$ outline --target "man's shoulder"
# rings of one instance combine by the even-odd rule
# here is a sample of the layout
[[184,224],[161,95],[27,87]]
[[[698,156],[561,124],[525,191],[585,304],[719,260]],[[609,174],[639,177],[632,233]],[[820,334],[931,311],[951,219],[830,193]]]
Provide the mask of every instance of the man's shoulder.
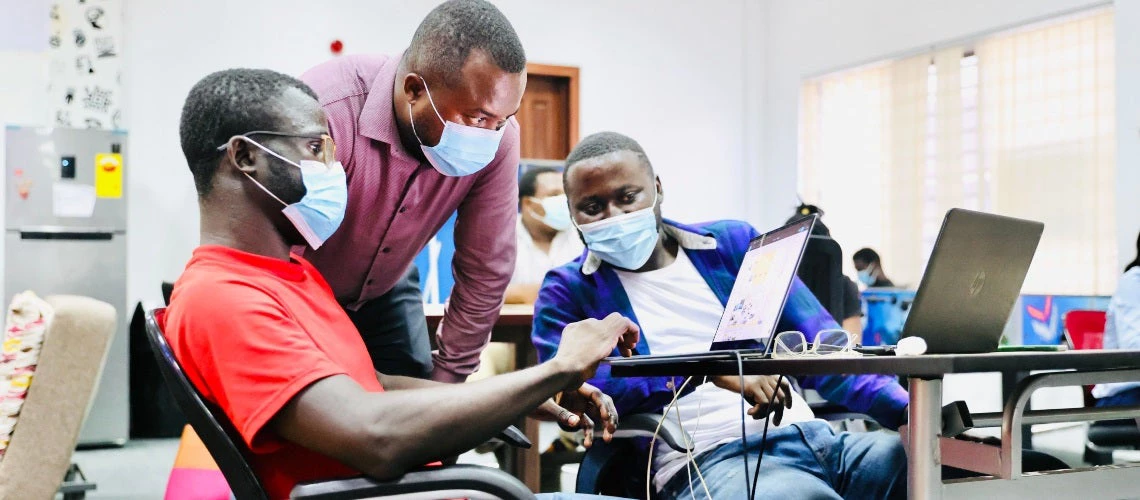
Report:
[[205,261],[192,260],[176,283],[171,298],[170,315],[185,319],[227,318],[231,320],[244,314],[258,314],[268,309],[278,309],[282,307],[274,290],[274,278],[270,276],[259,276],[255,273],[243,272],[215,260]]
[[746,244],[755,236],[759,234],[751,224],[743,221],[730,219],[724,219],[690,224],[675,223],[675,227],[699,234],[715,237],[721,243],[734,242],[738,243],[742,242]]
[[324,106],[352,97],[367,94],[384,64],[391,60],[393,56],[378,54],[356,54],[335,58],[315,66],[302,74],[299,78],[317,93],[320,104]]

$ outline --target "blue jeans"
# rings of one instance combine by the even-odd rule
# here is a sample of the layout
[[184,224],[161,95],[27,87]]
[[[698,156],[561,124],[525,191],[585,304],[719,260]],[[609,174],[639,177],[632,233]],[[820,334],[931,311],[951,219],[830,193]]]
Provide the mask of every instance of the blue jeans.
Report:
[[1128,406],[1140,404],[1140,387],[1125,390],[1121,392],[1096,401],[1096,407]]
[[[757,486],[756,498],[823,499],[870,499],[903,498],[906,493],[906,456],[899,437],[880,432],[836,434],[825,421],[800,422],[781,429],[769,429]],[[697,457],[696,461],[714,499],[745,499],[749,498],[744,475],[744,453],[748,455],[748,474],[751,479],[760,447],[760,434],[749,435],[747,450],[742,440],[725,444]],[[707,498],[694,470],[691,490],[686,471],[680,470],[661,490],[661,499],[691,499],[694,492],[699,500]]]

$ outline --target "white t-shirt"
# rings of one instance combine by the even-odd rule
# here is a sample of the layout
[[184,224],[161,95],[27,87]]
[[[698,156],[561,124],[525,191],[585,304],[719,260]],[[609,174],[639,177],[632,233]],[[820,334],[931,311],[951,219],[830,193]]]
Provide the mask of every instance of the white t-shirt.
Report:
[[[660,355],[702,352],[708,350],[723,311],[720,301],[682,250],[672,264],[662,269],[640,273],[616,271],[629,298],[633,309],[652,354]],[[740,395],[717,387],[710,382],[698,386],[694,391],[679,399],[667,418],[680,419],[681,425],[694,439],[694,457],[727,442],[741,439],[741,414]],[[657,473],[653,480],[658,491],[685,466],[687,455],[659,443],[654,450],[654,462]],[[793,392],[793,408],[785,410],[781,426],[813,419],[814,415],[800,395]],[[764,420],[745,416],[748,436],[757,436],[763,431]]]
[[571,261],[583,253],[584,246],[575,231],[560,231],[552,240],[549,253],[544,252],[536,246],[530,234],[522,222],[521,214],[517,220],[516,233],[516,246],[517,250],[516,265],[510,284],[541,284],[547,272],[554,268]]

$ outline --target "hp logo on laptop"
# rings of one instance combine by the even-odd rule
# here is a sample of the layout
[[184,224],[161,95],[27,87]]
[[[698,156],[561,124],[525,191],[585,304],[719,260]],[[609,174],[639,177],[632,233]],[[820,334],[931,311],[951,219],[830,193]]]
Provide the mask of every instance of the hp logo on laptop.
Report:
[[973,280],[970,286],[969,293],[970,297],[973,297],[979,294],[983,288],[986,279],[986,275],[984,271],[979,271]]

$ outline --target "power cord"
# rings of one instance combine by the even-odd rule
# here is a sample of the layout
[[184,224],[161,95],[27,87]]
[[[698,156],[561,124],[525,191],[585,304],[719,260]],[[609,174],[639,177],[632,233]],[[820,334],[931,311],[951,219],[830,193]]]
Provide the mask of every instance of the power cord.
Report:
[[739,379],[741,415],[741,438],[743,442],[744,451],[743,456],[744,476],[746,483],[746,491],[754,491],[748,475],[749,470],[747,450],[748,446],[746,426],[746,411],[743,372],[742,354],[738,351],[733,351],[737,362]]
[[[694,445],[683,425],[679,410],[677,416],[678,425],[682,433],[682,437],[685,443],[688,461],[693,467],[690,469],[686,463],[686,471],[690,488],[691,497],[696,500],[692,476],[692,470],[695,469],[699,480],[708,500],[713,500],[705,479],[696,461],[693,452]],[[703,396],[703,391],[698,397],[697,414],[695,422],[696,427],[700,429],[700,422],[702,414]],[[701,384],[707,383],[707,377],[703,377]]]
[[[766,438],[771,420],[771,412],[774,406],[781,404],[780,400],[780,389],[784,379],[784,375],[779,375],[777,379],[776,387],[772,397],[766,406],[764,411],[765,419],[757,462],[753,474],[749,500],[754,500],[758,483],[758,476],[764,454],[766,443]],[[747,456],[747,446],[745,449],[745,456]]]
[[[670,402],[666,407],[661,419],[655,429],[648,451],[648,458],[646,472],[646,499],[651,498],[651,492],[652,482],[651,478],[655,444],[661,428],[670,411],[673,409],[680,395],[693,377],[687,377],[684,381],[679,389],[674,389],[674,396]],[[698,467],[698,476],[700,476],[700,472]],[[703,476],[701,478],[703,485]],[[706,487],[706,495],[707,493],[707,485]]]

